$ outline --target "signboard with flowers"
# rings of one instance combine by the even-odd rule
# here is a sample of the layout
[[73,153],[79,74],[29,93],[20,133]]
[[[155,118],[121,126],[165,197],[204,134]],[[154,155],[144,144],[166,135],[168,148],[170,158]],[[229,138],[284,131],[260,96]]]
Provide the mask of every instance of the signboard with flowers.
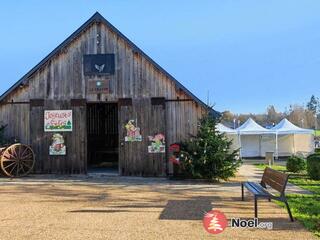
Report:
[[72,110],[46,110],[44,113],[44,131],[47,132],[61,132],[72,131]]

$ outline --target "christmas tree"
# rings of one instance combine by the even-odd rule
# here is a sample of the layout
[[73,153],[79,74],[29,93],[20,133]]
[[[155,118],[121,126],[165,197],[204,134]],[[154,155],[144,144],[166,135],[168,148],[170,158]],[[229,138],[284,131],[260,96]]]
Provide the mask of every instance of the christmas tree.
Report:
[[210,230],[216,231],[219,230],[223,230],[222,226],[219,224],[219,221],[217,217],[215,216],[217,215],[214,215],[211,220],[208,228]]
[[232,150],[231,148],[232,140],[229,140],[224,134],[217,131],[216,128],[217,120],[209,115],[206,115],[201,119],[197,135],[189,140],[182,143],[180,158],[181,160],[181,167],[183,172],[190,177],[217,180],[221,179],[226,180],[229,178],[234,176],[241,162],[238,158],[238,150]]

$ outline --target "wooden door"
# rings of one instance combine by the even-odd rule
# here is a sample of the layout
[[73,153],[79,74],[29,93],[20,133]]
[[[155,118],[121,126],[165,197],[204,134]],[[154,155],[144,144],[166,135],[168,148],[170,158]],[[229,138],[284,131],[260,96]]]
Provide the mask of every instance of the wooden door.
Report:
[[[87,164],[86,147],[86,105],[85,100],[81,99],[67,100],[50,100],[32,99],[30,102],[30,139],[31,145],[35,153],[36,157],[35,171],[41,173],[60,173],[64,174],[75,173],[85,173]],[[56,156],[49,155],[49,147],[52,141],[52,137],[55,132],[44,132],[44,110],[72,110],[73,120],[73,127],[72,132],[58,132],[64,137],[66,148],[66,155]]]
[[[119,159],[119,172],[123,175],[146,176],[165,176],[167,169],[166,152],[156,152],[150,153],[148,147],[152,145],[152,142],[149,137],[153,137],[160,134],[166,135],[165,118],[165,108],[164,99],[161,98],[160,105],[158,100],[153,100],[149,98],[141,98],[137,99],[119,99],[119,136],[120,140]],[[134,128],[137,134],[128,134],[129,129],[130,127]],[[164,146],[164,151],[167,149]],[[138,137],[140,133],[141,138]]]

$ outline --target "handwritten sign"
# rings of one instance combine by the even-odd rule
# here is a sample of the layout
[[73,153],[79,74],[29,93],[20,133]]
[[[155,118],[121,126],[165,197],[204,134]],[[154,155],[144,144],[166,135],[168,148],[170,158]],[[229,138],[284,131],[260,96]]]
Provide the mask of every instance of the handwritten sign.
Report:
[[44,115],[44,131],[47,132],[61,132],[72,131],[72,110],[45,110]]

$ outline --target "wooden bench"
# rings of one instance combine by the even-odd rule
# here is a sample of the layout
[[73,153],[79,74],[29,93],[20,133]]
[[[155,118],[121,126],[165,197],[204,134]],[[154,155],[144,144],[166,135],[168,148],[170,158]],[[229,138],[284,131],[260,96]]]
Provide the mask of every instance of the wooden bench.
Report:
[[[258,198],[262,198],[267,199],[271,202],[271,199],[277,200],[283,202],[286,206],[291,221],[294,221],[285,195],[285,190],[287,183],[288,179],[288,175],[286,174],[267,167],[264,171],[261,182],[260,183],[250,182],[241,182],[242,197],[242,201],[244,201],[244,187],[246,187],[254,196],[255,218],[259,217],[258,216],[258,209],[257,202]],[[280,197],[270,193],[267,189],[267,185],[280,193]]]

